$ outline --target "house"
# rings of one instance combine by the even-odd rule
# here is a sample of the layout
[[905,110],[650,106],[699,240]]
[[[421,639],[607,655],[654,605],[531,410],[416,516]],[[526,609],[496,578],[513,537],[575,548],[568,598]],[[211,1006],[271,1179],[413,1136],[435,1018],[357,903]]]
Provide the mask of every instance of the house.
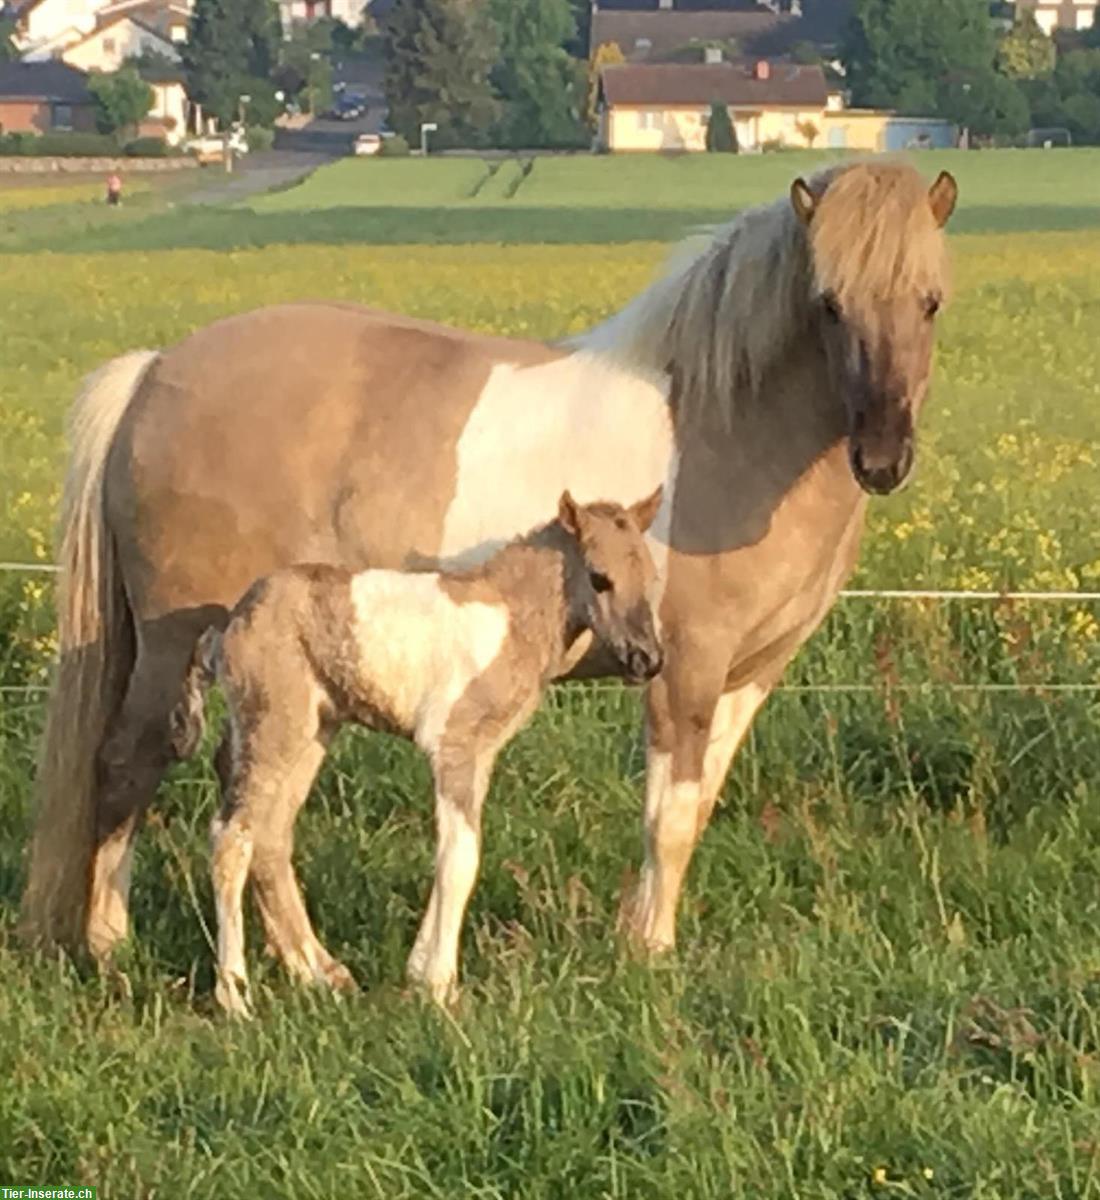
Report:
[[711,45],[723,45],[730,56],[740,54],[752,57],[776,57],[788,54],[797,43],[813,43],[826,57],[833,53],[851,13],[851,0],[747,0],[742,3],[712,0],[593,0],[590,25],[590,45],[593,49],[604,43],[616,43],[628,61],[658,61],[682,54],[687,48]]
[[348,25],[355,27],[362,23],[367,0],[279,0],[278,4],[282,23],[284,30],[290,29],[294,24],[308,23],[325,18],[339,20]]
[[901,116],[891,110],[851,109],[841,107],[827,110],[824,120],[824,135],[820,144],[826,148],[866,152],[894,152],[917,148],[938,149],[954,148],[958,143],[958,129],[953,123],[945,119]]
[[0,127],[5,133],[20,132],[43,133],[65,131],[95,131],[95,113],[93,100],[88,90],[84,73],[61,62],[29,63],[17,62],[0,62]]
[[1098,22],[1097,10],[1100,5],[1100,0],[1016,0],[1016,15],[1027,12],[1032,14],[1042,30],[1049,35],[1061,30],[1068,31],[1083,31],[1093,28]]
[[22,57],[30,61],[40,61],[61,56],[69,48],[103,26],[112,25],[122,16],[130,17],[174,44],[185,41],[193,0],[25,0],[17,9],[15,41]]
[[955,145],[956,131],[952,123],[933,118],[900,117],[890,111],[846,109],[843,94],[829,87],[822,67],[763,60],[752,62],[710,62],[703,64],[627,64],[605,67],[600,79],[598,145],[608,151],[705,151],[707,123],[713,103],[723,103],[730,113],[740,150],[752,152],[769,146],[797,148],[817,147],[868,151],[901,150],[916,147],[947,147]]
[[177,64],[181,61],[178,47],[169,36],[131,12],[123,10],[101,20],[92,30],[71,42],[56,55],[65,62],[82,70],[117,71],[127,59],[154,56]]
[[614,151],[704,151],[707,122],[713,102],[727,105],[742,150],[755,150],[767,143],[806,146],[821,136],[829,92],[822,67],[760,61],[750,63],[710,62],[703,64],[627,64],[608,67],[601,73],[598,140],[602,148]]

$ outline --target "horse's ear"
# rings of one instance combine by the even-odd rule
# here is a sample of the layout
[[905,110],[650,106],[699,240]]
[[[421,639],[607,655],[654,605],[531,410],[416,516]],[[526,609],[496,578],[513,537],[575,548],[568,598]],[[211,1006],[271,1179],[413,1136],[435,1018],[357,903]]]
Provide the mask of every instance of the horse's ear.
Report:
[[577,505],[568,489],[563,491],[559,500],[558,511],[558,520],[564,529],[575,537],[579,537],[581,521]]
[[817,201],[809,187],[803,178],[799,177],[795,179],[790,188],[790,199],[795,213],[804,224],[808,225],[813,216]]
[[663,497],[663,483],[648,497],[634,504],[629,510],[630,515],[640,531],[645,532],[650,528],[660,508]]
[[935,220],[940,227],[944,226],[952,214],[956,205],[958,193],[958,185],[953,176],[947,171],[941,171],[929,190],[929,201]]

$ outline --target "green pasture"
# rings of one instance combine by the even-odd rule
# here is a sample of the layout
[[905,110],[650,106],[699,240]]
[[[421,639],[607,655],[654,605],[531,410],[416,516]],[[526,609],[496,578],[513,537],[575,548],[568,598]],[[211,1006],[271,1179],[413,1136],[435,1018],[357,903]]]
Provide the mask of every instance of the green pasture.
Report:
[[[404,992],[401,973],[428,887],[432,848],[426,769],[403,743],[344,734],[300,823],[298,863],[320,934],[361,981],[361,995],[341,1002],[295,990],[270,966],[250,929],[260,1016],[242,1028],[213,1012],[206,831],[217,797],[207,757],[175,769],[141,841],[134,885],[135,936],[122,959],[129,990],[63,963],[30,960],[13,939],[36,741],[52,639],[48,575],[7,575],[0,589],[0,1184],[98,1184],[101,1198],[196,1197],[766,1198],[949,1197],[1001,1200],[1100,1197],[1100,691],[1065,689],[1100,684],[1100,604],[841,602],[757,722],[691,870],[675,957],[653,966],[634,961],[613,934],[624,869],[639,862],[642,763],[638,695],[612,686],[559,689],[505,755],[488,801],[484,872],[465,927],[464,998],[451,1017]],[[563,158],[489,165],[478,159],[335,163],[297,187],[232,207],[189,207],[183,190],[149,191],[117,213],[87,200],[0,205],[0,559],[48,561],[60,485],[64,413],[82,374],[123,349],[167,344],[217,316],[280,300],[337,297],[495,331],[550,338],[584,329],[644,287],[682,233],[782,191],[826,155],[781,154],[750,159]],[[857,586],[1100,591],[1100,152],[1001,152],[920,156],[929,177],[946,165],[959,177],[954,300],[942,319],[939,361],[913,486],[873,506]]]

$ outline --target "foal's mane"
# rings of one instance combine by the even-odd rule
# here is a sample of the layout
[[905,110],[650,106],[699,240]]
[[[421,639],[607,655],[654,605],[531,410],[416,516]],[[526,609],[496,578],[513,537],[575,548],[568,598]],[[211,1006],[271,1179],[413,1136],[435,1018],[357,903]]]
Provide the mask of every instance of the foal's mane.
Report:
[[831,289],[845,306],[867,308],[908,289],[941,293],[946,285],[945,243],[928,203],[928,185],[913,167],[891,160],[867,160],[824,169],[808,181],[818,203],[809,228],[798,218],[788,197],[743,211],[729,223],[712,231],[701,249],[697,238],[678,256],[667,273],[619,313],[571,343],[574,349],[606,355],[630,368],[671,374],[680,416],[689,420],[715,409],[727,418],[738,403],[758,394],[766,374],[807,332],[814,293]]

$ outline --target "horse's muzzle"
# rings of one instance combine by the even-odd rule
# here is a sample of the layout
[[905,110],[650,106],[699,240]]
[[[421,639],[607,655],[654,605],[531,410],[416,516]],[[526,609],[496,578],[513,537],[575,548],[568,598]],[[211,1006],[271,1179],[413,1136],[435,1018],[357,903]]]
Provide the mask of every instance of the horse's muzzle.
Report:
[[915,457],[912,437],[905,440],[898,455],[891,459],[867,455],[859,443],[853,442],[850,451],[850,465],[856,481],[864,491],[876,495],[890,494],[904,484],[911,474]]

